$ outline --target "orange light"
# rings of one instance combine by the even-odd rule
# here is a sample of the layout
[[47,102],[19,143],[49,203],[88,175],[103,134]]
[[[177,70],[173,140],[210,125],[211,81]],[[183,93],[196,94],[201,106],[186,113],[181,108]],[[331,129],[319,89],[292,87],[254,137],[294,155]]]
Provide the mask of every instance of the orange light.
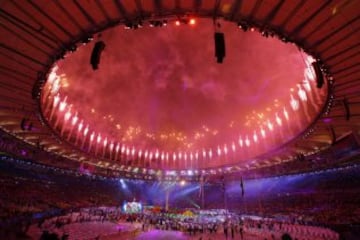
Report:
[[181,24],[179,20],[176,20],[175,23],[176,26],[180,26],[180,24]]
[[189,22],[190,25],[195,25],[196,24],[196,20],[193,18],[191,18]]

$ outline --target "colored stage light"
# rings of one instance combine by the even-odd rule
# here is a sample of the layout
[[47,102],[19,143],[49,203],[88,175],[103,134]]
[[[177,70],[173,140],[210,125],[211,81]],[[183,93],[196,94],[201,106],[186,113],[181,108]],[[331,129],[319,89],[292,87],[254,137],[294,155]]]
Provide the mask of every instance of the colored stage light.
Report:
[[185,180],[181,180],[180,183],[181,186],[185,186],[186,182]]

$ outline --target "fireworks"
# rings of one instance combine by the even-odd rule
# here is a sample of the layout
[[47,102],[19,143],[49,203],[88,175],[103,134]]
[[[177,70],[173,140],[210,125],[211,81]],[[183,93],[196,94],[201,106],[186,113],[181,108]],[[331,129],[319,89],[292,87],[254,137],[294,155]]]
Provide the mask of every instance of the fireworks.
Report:
[[[208,159],[225,159],[249,152],[242,147],[252,148],[253,152],[258,148],[264,151],[268,136],[273,140],[283,136],[283,129],[290,129],[294,121],[298,119],[301,114],[293,114],[297,112],[307,114],[307,107],[303,105],[308,102],[319,109],[319,104],[312,99],[319,98],[319,93],[313,93],[315,76],[311,65],[313,58],[307,57],[305,63],[306,67],[303,72],[303,81],[291,88],[287,99],[275,99],[267,106],[263,106],[262,111],[254,110],[246,116],[246,120],[243,124],[240,119],[235,119],[228,122],[224,131],[231,131],[226,142],[220,142],[213,146],[205,145],[207,138],[223,138],[221,129],[217,129],[206,123],[201,123],[199,128],[191,134],[178,130],[164,131],[156,133],[147,131],[141,126],[134,124],[128,126],[117,120],[115,115],[109,114],[102,116],[105,121],[113,122],[115,128],[121,137],[115,136],[109,132],[101,131],[87,121],[80,111],[73,105],[70,98],[61,91],[65,84],[66,76],[57,74],[58,68],[56,67],[50,73],[45,87],[47,96],[43,98],[45,116],[55,130],[59,130],[62,136],[67,136],[67,140],[74,143],[82,148],[86,147],[87,151],[97,153],[102,150],[102,158],[110,156],[110,159],[121,160],[143,159],[150,160],[161,160],[161,165],[172,161],[172,166],[181,166],[185,168],[192,166],[199,166],[205,164]],[[142,137],[146,138],[152,143],[156,142],[154,147],[146,143],[144,147],[136,145],[136,140]],[[177,142],[176,146],[166,148],[166,142]],[[97,115],[99,111],[91,107],[91,115]],[[136,161],[143,164],[147,161]],[[112,155],[115,148],[115,157]],[[162,144],[155,145],[159,142]]]

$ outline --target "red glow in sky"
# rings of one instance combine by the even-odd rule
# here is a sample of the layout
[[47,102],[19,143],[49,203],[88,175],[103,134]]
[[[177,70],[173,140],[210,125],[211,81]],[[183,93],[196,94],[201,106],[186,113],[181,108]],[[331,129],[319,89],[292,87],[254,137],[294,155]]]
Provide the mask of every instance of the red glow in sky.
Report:
[[[88,131],[105,134],[111,141],[115,140],[132,146],[148,155],[147,149],[152,150],[155,155],[158,151],[173,151],[184,152],[178,158],[197,156],[197,151],[217,151],[218,155],[225,154],[230,155],[230,149],[238,149],[244,146],[250,147],[264,139],[281,139],[279,143],[289,140],[310,123],[300,112],[296,124],[289,120],[292,116],[291,106],[298,108],[305,103],[300,101],[295,92],[291,93],[290,89],[298,89],[298,84],[303,82],[306,65],[303,57],[295,45],[283,43],[276,39],[263,37],[257,32],[243,32],[233,23],[221,23],[221,31],[225,32],[226,54],[223,64],[217,64],[214,54],[213,25],[211,20],[197,19],[194,27],[176,28],[171,25],[161,28],[143,28],[136,30],[125,30],[121,27],[113,28],[102,33],[101,38],[106,44],[98,70],[93,71],[89,63],[91,52],[96,40],[78,50],[59,63],[58,75],[62,75],[61,95],[68,97],[59,104],[72,104],[72,109],[78,110],[78,117],[83,120],[85,125],[89,124]],[[264,145],[254,150],[254,154],[270,150]],[[314,117],[317,112],[309,107],[307,114]],[[104,137],[104,145],[108,139]]]

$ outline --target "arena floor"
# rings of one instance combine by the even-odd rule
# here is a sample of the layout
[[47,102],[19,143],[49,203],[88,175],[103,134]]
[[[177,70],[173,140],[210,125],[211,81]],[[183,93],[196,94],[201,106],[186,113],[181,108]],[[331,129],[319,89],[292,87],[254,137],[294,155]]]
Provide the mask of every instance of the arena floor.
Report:
[[[182,240],[193,239],[210,240],[241,239],[240,233],[235,233],[234,238],[232,238],[230,233],[227,239],[222,231],[210,234],[211,233],[198,234],[191,236],[185,233],[177,231],[172,231],[153,229],[143,232],[141,229],[141,225],[137,224],[105,222],[85,222],[83,223],[75,223],[66,225],[62,228],[54,229],[51,232],[57,233],[60,237],[65,233],[69,235],[68,240],[88,240],[92,239],[107,240],[113,240],[117,239],[126,240],[150,240],[154,239],[159,240]],[[40,239],[42,233],[42,229],[38,229],[37,225],[32,225],[28,231],[28,235],[33,239]],[[264,236],[257,236],[257,235],[245,232],[243,238],[245,240],[253,240],[264,239]]]

